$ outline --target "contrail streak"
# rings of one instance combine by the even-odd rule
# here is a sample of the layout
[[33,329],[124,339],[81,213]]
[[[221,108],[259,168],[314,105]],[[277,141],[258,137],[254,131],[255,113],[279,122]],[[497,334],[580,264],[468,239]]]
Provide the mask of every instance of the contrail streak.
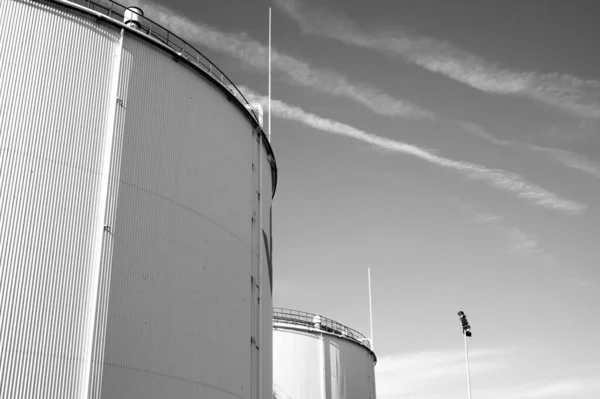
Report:
[[600,118],[600,81],[586,80],[565,74],[542,74],[534,72],[517,72],[502,68],[477,56],[459,49],[448,43],[430,38],[411,35],[397,31],[382,31],[368,32],[360,28],[342,14],[335,14],[319,9],[306,9],[298,0],[275,0],[276,5],[299,24],[304,33],[331,38],[349,45],[371,49],[387,55],[398,56],[410,63],[418,65],[432,72],[438,73],[487,93],[521,96],[531,98],[562,109],[572,114],[592,118]]
[[594,161],[590,160],[583,156],[570,151],[558,149],[542,147],[537,145],[507,140],[498,139],[494,136],[479,126],[475,124],[463,122],[457,122],[465,131],[490,142],[497,145],[523,148],[532,151],[545,154],[566,167],[586,173],[600,179],[600,165]]
[[[339,73],[314,68],[308,63],[280,52],[272,48],[272,68],[288,78],[290,83],[302,87],[308,87],[337,97],[349,99],[363,106],[380,115],[395,116],[413,119],[434,119],[434,113],[404,100],[398,99],[378,89],[366,84],[355,84]],[[261,72],[267,72],[267,47],[257,41],[241,35],[225,33],[207,25],[195,22],[164,7],[148,1],[140,0],[133,0],[134,5],[141,7],[151,19],[195,43],[239,59],[249,66]]]
[[[342,75],[328,71],[316,70],[307,63],[290,56],[273,51],[273,67],[287,75],[291,82],[299,86],[307,87],[350,99],[379,114],[393,116],[399,116],[416,119],[434,119],[433,113],[413,105],[406,101],[396,99],[369,86],[352,84]],[[183,35],[193,37],[195,41],[209,48],[239,59],[258,70],[265,71],[267,67],[267,48],[259,42],[242,36],[225,33],[206,25],[196,23],[165,8],[148,1],[134,0],[137,5],[142,6],[152,18]],[[530,145],[526,147],[532,150],[546,153],[565,166],[600,177],[600,169],[591,162],[582,157],[568,151],[549,149]],[[481,79],[485,71],[480,71],[480,76],[476,80],[483,90],[505,93],[512,93],[521,86],[517,77],[510,75],[512,80],[493,78]],[[326,26],[338,33],[343,40],[351,38],[350,42],[370,46],[379,41],[373,39],[367,40],[349,23],[342,23],[333,18]],[[299,12],[297,4],[290,0],[278,0],[278,4],[299,21],[306,25],[304,18]],[[401,45],[398,39],[386,38],[381,44],[386,51],[406,47],[407,52],[411,46],[407,43]],[[495,139],[491,140],[497,144],[507,145],[510,143]],[[470,123],[460,124],[471,132]],[[318,16],[313,19],[313,23],[320,24]],[[425,47],[436,47],[435,43],[428,46],[426,40]]]
[[[548,190],[528,182],[520,175],[499,169],[492,169],[472,163],[454,160],[439,156],[428,150],[409,144],[368,133],[348,125],[307,112],[298,107],[292,106],[278,100],[271,100],[272,111],[275,116],[285,119],[296,121],[318,130],[353,138],[386,150],[410,155],[444,168],[454,170],[471,179],[484,181],[495,188],[515,194],[519,198],[526,200],[537,206],[573,215],[584,213],[588,206],[560,197]],[[241,85],[240,89],[249,100],[263,104],[267,104],[267,98]]]

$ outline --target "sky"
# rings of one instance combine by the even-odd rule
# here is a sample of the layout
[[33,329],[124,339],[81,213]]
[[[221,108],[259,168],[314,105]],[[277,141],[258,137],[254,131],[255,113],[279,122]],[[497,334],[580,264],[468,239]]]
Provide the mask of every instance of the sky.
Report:
[[272,6],[273,82],[272,142],[280,175],[273,208],[274,252],[274,305],[325,315],[369,335],[368,266],[372,273],[374,340],[378,399],[464,399],[466,390],[463,338],[457,312],[465,311],[473,329],[468,348],[473,398],[504,399],[587,399],[600,397],[600,245],[600,58],[597,50],[599,3],[591,1],[518,1],[373,0],[366,2],[299,0],[223,0],[151,2],[136,0],[148,16],[187,39],[229,75],[251,100],[266,104],[267,80],[268,10]]

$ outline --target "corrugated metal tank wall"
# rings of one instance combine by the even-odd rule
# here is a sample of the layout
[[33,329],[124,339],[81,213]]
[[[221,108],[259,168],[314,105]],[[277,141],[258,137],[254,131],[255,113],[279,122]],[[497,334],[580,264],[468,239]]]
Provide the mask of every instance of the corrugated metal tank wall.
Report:
[[[0,257],[0,397],[5,398],[84,398],[256,398],[252,393],[262,380],[262,398],[271,398],[271,330],[270,249],[271,166],[264,145],[258,146],[254,126],[228,96],[184,62],[175,62],[172,53],[117,27],[51,2],[4,0],[2,7],[2,101],[0,105],[1,192]],[[262,331],[251,326],[259,321],[258,303],[252,293],[252,276],[262,294]],[[252,219],[260,214],[268,244],[264,245]],[[251,263],[261,250],[263,281]],[[256,170],[262,170],[262,191],[255,186]],[[257,347],[258,363],[252,366],[251,345]],[[260,213],[256,196],[263,202]]]
[[176,64],[170,55],[135,37],[125,36],[123,61],[130,64],[127,98],[124,102],[126,118],[116,223],[113,230],[115,236],[102,393],[107,398],[119,393],[130,397],[154,394],[158,397],[247,397],[250,390],[250,263],[252,199],[252,126],[224,95],[183,64]]
[[280,325],[274,327],[273,338],[273,372],[274,396],[278,399],[301,399],[305,398],[324,399],[376,399],[375,389],[374,358],[370,350],[351,340],[334,335],[322,333],[317,330],[291,326],[286,327]]
[[106,182],[101,176],[110,150],[110,138],[114,116],[114,99],[110,98],[117,85],[119,30],[109,26],[96,24],[90,16],[47,3],[3,0],[0,25],[1,58],[0,144],[0,398],[80,398],[87,389],[87,376],[90,371],[98,266],[103,235],[102,205]]

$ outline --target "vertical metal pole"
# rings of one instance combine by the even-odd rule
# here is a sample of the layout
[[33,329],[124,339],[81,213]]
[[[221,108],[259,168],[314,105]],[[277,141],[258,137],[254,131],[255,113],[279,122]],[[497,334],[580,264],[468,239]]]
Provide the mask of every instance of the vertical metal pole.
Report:
[[373,330],[372,309],[372,304],[371,283],[371,279],[370,266],[368,269],[368,274],[369,294],[369,309],[370,325],[371,345],[371,349],[374,350],[373,337]]
[[326,354],[325,348],[324,335],[322,332],[319,332],[320,337],[320,341],[319,350],[320,350],[319,357],[319,364],[321,369],[320,372],[320,377],[321,399],[327,399],[327,392],[326,381],[327,377],[326,372],[326,362],[325,358]]
[[268,137],[269,143],[271,140],[271,7],[269,7],[269,35],[268,42],[269,40],[268,49]]
[[469,371],[468,352],[467,339],[467,335],[463,332],[465,348],[466,369],[467,373],[468,396],[468,399],[471,399],[471,391],[470,378]]
[[[262,253],[263,249],[262,226],[262,194],[262,153],[263,149],[262,140],[263,142],[261,131],[258,130],[258,176],[258,210],[257,214],[258,220],[258,268],[258,280],[259,284],[258,293],[258,329],[259,349],[258,356],[259,362],[258,379],[258,398],[263,399],[263,363],[265,359],[262,351],[268,346],[263,341],[263,287],[263,268]],[[267,359],[267,361],[272,361],[272,359]]]

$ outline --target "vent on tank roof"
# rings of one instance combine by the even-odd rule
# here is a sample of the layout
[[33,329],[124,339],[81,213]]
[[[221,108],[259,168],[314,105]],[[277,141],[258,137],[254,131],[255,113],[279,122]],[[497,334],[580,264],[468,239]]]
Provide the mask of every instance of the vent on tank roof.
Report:
[[260,126],[263,127],[263,109],[260,103],[253,103],[251,104],[246,105],[246,108],[250,110],[250,111],[254,111],[254,115],[258,117],[258,121]]
[[144,14],[140,8],[136,7],[130,7],[125,10],[124,15],[124,21],[123,21],[126,25],[136,29],[140,29],[142,25],[141,25],[140,21]]

